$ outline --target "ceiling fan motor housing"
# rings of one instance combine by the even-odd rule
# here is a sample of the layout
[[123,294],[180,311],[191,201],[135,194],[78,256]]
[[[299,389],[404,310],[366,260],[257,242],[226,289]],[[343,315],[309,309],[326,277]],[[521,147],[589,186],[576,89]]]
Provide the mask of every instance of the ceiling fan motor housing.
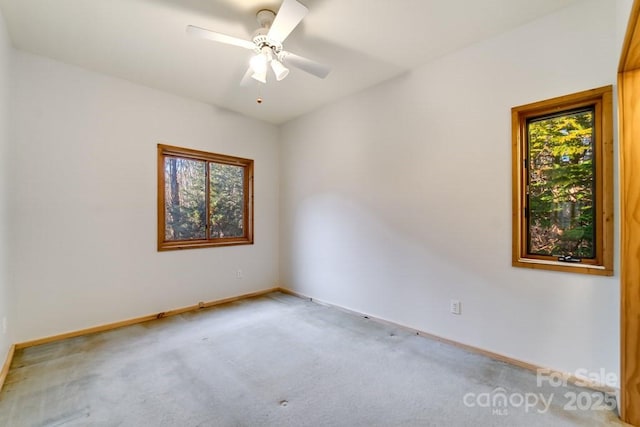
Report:
[[253,41],[256,46],[256,51],[259,52],[261,51],[263,47],[270,47],[274,54],[278,55],[283,49],[282,43],[276,41],[268,38],[266,33],[262,33],[266,29],[259,29],[254,33],[253,37]]

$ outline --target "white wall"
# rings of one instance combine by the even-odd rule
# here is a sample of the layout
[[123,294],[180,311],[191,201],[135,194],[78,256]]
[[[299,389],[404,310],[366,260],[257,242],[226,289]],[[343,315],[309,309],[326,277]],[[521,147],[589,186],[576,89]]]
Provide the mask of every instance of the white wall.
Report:
[[620,53],[622,52],[622,48],[626,32],[630,17],[630,13],[633,5],[633,0],[616,0],[617,20],[616,30],[617,32],[617,42],[620,47]]
[[[568,372],[580,369],[618,373],[619,335],[619,279],[511,267],[511,158],[510,109],[514,106],[614,83],[620,49],[616,40],[616,7],[609,0],[589,0],[575,5],[510,32],[472,46],[285,125],[282,130],[281,163],[281,279],[284,286],[325,301],[528,362]],[[462,316],[449,315],[449,300],[462,300]]]
[[[12,342],[12,333],[13,320],[10,315],[10,279],[8,258],[9,254],[8,235],[9,223],[8,196],[10,189],[8,169],[9,163],[8,155],[9,139],[8,129],[9,123],[9,93],[13,52],[6,30],[4,19],[0,13],[0,364],[4,363],[5,356]],[[7,323],[7,332],[3,333],[2,322],[6,317]]]
[[[272,126],[203,104],[29,54],[16,52],[16,85],[12,95],[13,123],[10,150],[11,259],[15,284],[16,341],[21,341],[240,294],[276,286],[278,282],[278,129]],[[255,245],[157,252],[156,171],[156,145],[162,143],[255,159]],[[236,269],[243,269],[244,279],[236,279]]]

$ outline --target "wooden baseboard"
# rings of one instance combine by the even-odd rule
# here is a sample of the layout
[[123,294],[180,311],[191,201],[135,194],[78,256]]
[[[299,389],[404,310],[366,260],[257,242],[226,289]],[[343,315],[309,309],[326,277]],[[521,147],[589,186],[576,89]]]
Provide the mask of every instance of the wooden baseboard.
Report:
[[542,368],[551,375],[558,375],[571,383],[607,393],[616,393],[617,389],[597,383],[583,378],[579,378],[574,375],[540,367],[536,365],[483,349],[438,336],[430,333],[382,319],[371,316],[333,304],[318,300],[298,292],[285,288],[277,287],[208,302],[201,302],[195,305],[174,309],[167,311],[83,329],[14,344],[10,348],[5,362],[0,373],[0,391],[9,371],[15,350],[62,340],[106,331],[189,312],[242,300],[261,296],[273,292],[280,292],[336,308],[349,313],[360,316],[366,316],[372,320],[413,332],[419,335],[463,349],[470,352],[480,354],[496,360],[536,372]]
[[1,371],[0,372],[0,390],[2,390],[2,388],[9,372],[10,368],[12,362],[16,347],[15,345],[11,345],[8,351],[7,356]]
[[15,344],[15,349],[22,349],[34,346],[55,342],[61,340],[102,332],[150,321],[181,314],[232,302],[264,295],[273,292],[279,291],[279,288],[271,288],[263,290],[222,299],[208,302],[200,302],[194,305],[179,308],[120,321],[55,335],[44,337]]
[[546,368],[497,353],[442,337],[423,331],[383,319],[378,318],[330,303],[316,299],[292,290],[284,288],[279,288],[280,292],[301,298],[306,299],[328,306],[362,317],[366,316],[368,318],[381,323],[406,330],[431,339],[457,347],[469,352],[483,355],[492,359],[535,372],[544,371],[546,375],[558,378],[566,379],[567,383],[588,388],[605,393],[616,394],[619,389],[601,384],[585,378],[578,377],[572,374]]
[[[350,312],[355,313],[355,312],[351,310],[345,309],[342,307],[322,302],[323,301],[318,301],[314,299],[313,298],[295,291],[285,288],[280,287],[279,292],[300,298],[304,299],[308,299],[314,301],[316,301],[325,305],[329,305],[340,309],[349,311]],[[355,314],[359,314],[361,313],[357,313]]]

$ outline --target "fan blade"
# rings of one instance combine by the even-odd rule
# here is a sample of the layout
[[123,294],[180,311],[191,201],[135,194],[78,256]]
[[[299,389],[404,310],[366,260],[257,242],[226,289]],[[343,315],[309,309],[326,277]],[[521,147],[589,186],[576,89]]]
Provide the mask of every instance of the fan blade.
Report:
[[193,36],[202,38],[214,41],[237,46],[252,50],[257,48],[253,42],[237,38],[198,27],[192,25],[188,25],[186,29],[187,33]]
[[305,6],[295,0],[284,0],[276,16],[268,33],[267,37],[278,42],[282,43],[307,14],[308,10]]
[[281,60],[287,65],[293,66],[313,75],[323,79],[329,74],[331,70],[330,67],[292,53],[283,51],[280,55]]

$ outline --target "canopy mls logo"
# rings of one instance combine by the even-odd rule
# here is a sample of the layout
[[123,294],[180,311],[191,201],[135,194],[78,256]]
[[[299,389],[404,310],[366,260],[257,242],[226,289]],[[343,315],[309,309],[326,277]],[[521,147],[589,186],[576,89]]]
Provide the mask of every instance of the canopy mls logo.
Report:
[[545,387],[557,388],[564,387],[566,392],[562,394],[536,392],[508,392],[504,387],[498,387],[491,391],[478,393],[469,392],[464,395],[463,402],[466,407],[473,408],[489,408],[494,416],[507,416],[512,409],[524,410],[525,413],[545,414],[554,403],[566,411],[614,411],[617,407],[616,395],[607,393],[581,389],[578,387],[586,387],[595,384],[604,385],[612,387],[616,387],[618,376],[613,373],[607,373],[605,369],[601,369],[597,372],[591,372],[586,369],[578,369],[574,375],[555,372],[548,369],[537,369],[536,385],[539,389]]
[[504,416],[509,415],[509,408],[523,408],[526,413],[535,411],[540,414],[546,413],[549,409],[554,397],[553,393],[546,397],[543,393],[534,393],[530,392],[524,393],[514,392],[508,394],[506,389],[499,387],[490,392],[476,393],[468,393],[464,395],[463,402],[466,407],[470,407],[491,408],[493,415]]

